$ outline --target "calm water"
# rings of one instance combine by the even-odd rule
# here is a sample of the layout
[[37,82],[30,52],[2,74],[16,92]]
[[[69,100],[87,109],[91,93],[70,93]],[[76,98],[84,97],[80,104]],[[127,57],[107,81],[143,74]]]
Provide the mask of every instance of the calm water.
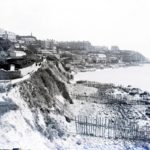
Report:
[[82,80],[95,81],[103,83],[113,83],[117,85],[122,85],[126,86],[130,85],[134,87],[140,88],[144,90],[150,91],[150,64],[146,64],[146,65],[130,67],[122,68],[118,68],[112,69],[112,68],[100,70],[98,70],[94,72],[82,72],[75,75],[75,81]]

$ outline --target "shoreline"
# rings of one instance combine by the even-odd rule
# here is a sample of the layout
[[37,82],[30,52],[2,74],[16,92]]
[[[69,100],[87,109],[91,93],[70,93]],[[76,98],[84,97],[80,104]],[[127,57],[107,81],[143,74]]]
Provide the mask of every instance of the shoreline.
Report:
[[123,67],[108,68],[102,69],[97,69],[94,71],[77,72],[73,72],[74,78],[72,81],[74,83],[77,81],[84,80],[91,81],[95,81],[101,83],[107,83],[107,84],[111,83],[116,85],[119,86],[121,85],[126,87],[129,86],[130,86],[141,89],[144,91],[150,92],[150,88],[149,83],[150,82],[149,77],[150,73],[149,68],[150,70],[150,64],[142,64],[137,66]]
[[133,67],[146,65],[150,64],[150,62],[146,62],[142,63],[127,63],[113,64],[100,64],[102,63],[98,64],[90,64],[90,66],[83,66],[77,67],[77,73],[80,72],[92,72],[97,70],[108,69],[113,68],[111,69],[122,68]]

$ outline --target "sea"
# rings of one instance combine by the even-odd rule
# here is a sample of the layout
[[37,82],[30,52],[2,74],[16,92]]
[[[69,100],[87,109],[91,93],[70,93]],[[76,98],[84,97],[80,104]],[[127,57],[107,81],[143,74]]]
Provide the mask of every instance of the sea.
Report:
[[144,65],[135,66],[125,67],[111,68],[101,69],[91,72],[80,72],[75,75],[74,78],[75,81],[83,80],[94,81],[102,83],[112,83],[116,85],[129,86],[131,86],[135,88],[139,88],[145,91],[146,91],[150,92],[150,64],[142,64]]

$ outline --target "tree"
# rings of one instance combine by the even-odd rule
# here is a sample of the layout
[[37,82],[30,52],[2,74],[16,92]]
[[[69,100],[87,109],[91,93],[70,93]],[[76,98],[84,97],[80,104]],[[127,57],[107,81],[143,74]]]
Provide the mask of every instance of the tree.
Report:
[[2,50],[6,51],[12,46],[12,42],[7,39],[0,38],[0,52]]

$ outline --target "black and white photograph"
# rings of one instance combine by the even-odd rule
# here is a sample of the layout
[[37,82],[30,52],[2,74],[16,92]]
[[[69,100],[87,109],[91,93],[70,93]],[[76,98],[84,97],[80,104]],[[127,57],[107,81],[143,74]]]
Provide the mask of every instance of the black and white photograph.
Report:
[[0,0],[0,150],[150,150],[150,0]]

